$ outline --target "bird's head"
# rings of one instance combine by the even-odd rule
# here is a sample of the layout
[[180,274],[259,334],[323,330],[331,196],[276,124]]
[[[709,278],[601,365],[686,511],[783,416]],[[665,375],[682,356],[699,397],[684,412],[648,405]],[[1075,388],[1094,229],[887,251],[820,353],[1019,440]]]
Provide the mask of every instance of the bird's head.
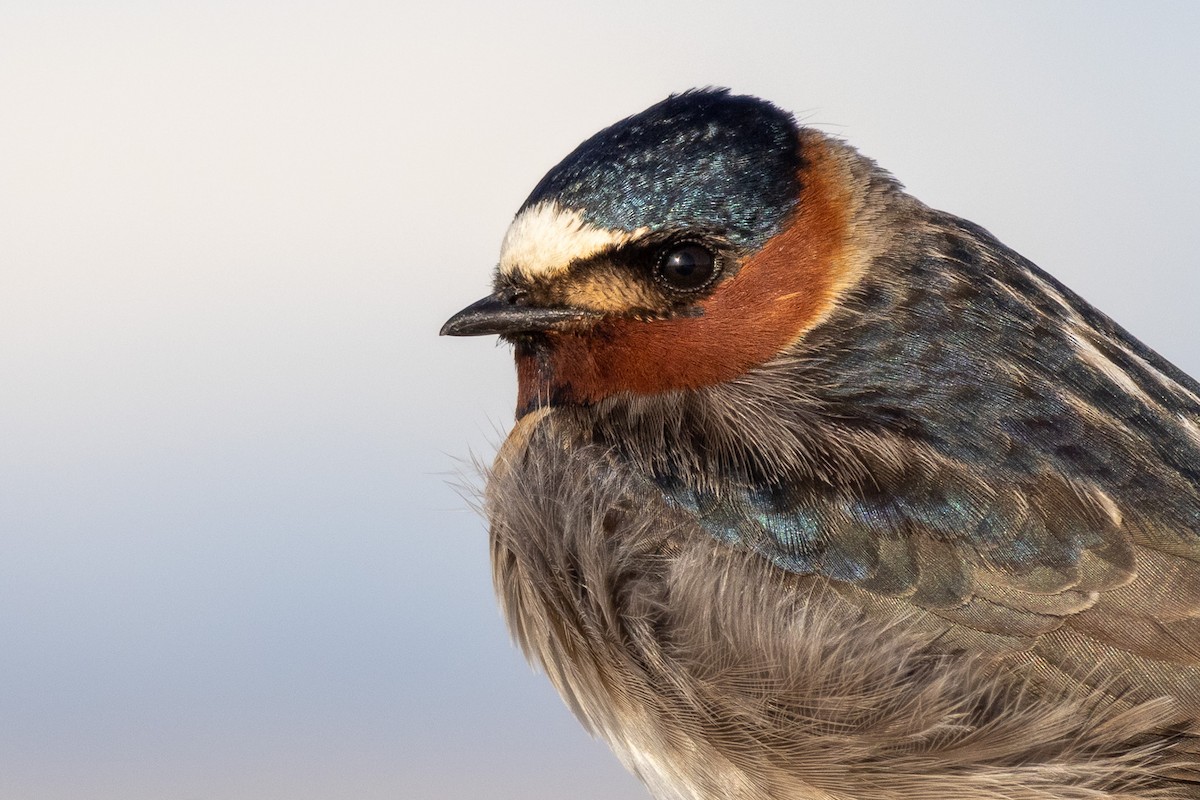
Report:
[[844,152],[819,133],[798,127],[790,115],[764,101],[713,89],[675,95],[590,137],[545,176],[519,210],[504,239],[492,294],[453,316],[440,331],[445,335],[499,334],[515,344],[519,383],[518,416],[542,405],[589,404],[620,393],[655,394],[722,383],[772,359],[824,320],[856,277],[859,263],[850,233],[856,202]]

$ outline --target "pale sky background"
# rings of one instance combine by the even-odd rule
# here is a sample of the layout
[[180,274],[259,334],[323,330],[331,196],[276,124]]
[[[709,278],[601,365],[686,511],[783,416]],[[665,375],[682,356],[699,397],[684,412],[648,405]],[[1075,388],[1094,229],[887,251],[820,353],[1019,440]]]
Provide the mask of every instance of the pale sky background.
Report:
[[509,353],[488,340],[437,339],[439,324],[484,293],[506,223],[538,178],[588,134],[677,90],[713,83],[764,96],[860,146],[930,204],[975,220],[1067,283],[1187,371],[1200,374],[1195,308],[1200,291],[1200,3],[901,3],[529,2],[487,5],[356,2],[71,3],[10,0],[0,5],[0,800],[619,799],[646,798],[600,743],[591,742],[509,643],[491,597],[484,527],[446,483],[469,452],[487,458],[510,421],[515,389]]

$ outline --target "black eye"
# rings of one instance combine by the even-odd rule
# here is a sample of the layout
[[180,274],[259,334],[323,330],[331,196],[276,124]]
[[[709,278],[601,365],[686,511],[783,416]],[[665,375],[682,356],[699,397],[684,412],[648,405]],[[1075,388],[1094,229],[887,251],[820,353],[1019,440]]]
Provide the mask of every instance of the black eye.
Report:
[[699,244],[688,243],[666,249],[658,261],[655,272],[656,278],[670,289],[677,292],[694,292],[706,288],[715,277],[718,271],[716,260],[711,252]]

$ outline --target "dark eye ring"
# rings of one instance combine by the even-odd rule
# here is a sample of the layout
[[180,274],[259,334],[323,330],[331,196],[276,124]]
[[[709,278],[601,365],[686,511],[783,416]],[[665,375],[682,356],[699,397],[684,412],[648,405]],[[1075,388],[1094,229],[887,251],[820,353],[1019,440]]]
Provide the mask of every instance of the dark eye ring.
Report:
[[708,287],[719,274],[720,267],[714,254],[702,245],[694,242],[684,242],[665,248],[659,258],[655,268],[655,278],[673,292],[688,294],[698,292]]

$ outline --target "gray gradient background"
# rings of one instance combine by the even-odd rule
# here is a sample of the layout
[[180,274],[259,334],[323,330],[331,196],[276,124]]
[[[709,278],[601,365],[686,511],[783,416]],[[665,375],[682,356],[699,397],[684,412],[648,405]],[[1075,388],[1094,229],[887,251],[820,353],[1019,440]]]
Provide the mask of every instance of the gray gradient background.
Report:
[[1086,3],[769,4],[608,2],[412,7],[396,2],[241,2],[203,4],[9,2],[0,7],[0,798],[150,800],[356,798],[644,798],[644,792],[584,733],[509,645],[491,597],[483,526],[447,484],[462,456],[488,456],[510,420],[514,386],[508,352],[487,340],[438,340],[443,318],[484,293],[506,223],[533,183],[584,136],[678,89],[712,83],[763,95],[869,152],[927,202],[982,223],[1193,374],[1200,371],[1195,331],[1200,170],[1200,4]]

